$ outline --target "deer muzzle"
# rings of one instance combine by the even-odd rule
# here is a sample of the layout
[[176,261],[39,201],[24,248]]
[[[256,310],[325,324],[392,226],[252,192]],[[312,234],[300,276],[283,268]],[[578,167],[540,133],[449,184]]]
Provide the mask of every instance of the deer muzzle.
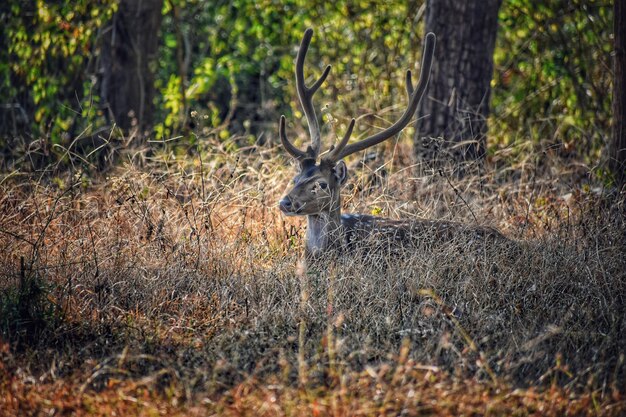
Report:
[[293,203],[289,196],[285,196],[280,200],[278,205],[279,205],[280,210],[286,215],[297,215],[300,208],[299,204],[297,203]]

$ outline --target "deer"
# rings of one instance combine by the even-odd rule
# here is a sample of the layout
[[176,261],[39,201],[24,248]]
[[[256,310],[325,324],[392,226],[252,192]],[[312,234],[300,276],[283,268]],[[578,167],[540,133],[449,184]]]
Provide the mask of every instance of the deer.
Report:
[[291,186],[277,205],[285,216],[307,216],[307,225],[305,239],[305,259],[318,258],[333,250],[341,251],[365,241],[409,245],[424,237],[450,239],[460,234],[477,241],[506,239],[500,232],[491,227],[470,225],[448,221],[419,219],[396,220],[364,214],[341,214],[341,188],[347,182],[348,171],[344,158],[383,142],[401,132],[412,119],[426,90],[432,65],[436,41],[436,36],[432,33],[426,34],[419,80],[414,88],[410,69],[406,73],[406,90],[408,97],[408,105],[398,120],[389,127],[355,143],[349,143],[356,121],[352,118],[342,139],[325,153],[321,154],[321,132],[312,98],[330,74],[331,66],[327,65],[321,76],[309,87],[305,82],[304,69],[305,59],[314,31],[309,27],[304,33],[296,58],[295,73],[297,95],[307,121],[311,142],[304,151],[296,147],[287,137],[285,115],[280,116],[278,131],[281,143],[285,150],[297,163],[299,170]]

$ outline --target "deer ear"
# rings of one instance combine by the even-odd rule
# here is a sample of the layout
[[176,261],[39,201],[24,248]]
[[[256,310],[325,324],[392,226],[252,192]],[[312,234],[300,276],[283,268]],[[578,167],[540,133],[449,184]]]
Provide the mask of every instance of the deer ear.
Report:
[[337,162],[333,170],[336,179],[338,184],[342,185],[346,182],[347,178],[347,168],[345,163],[343,160],[339,160],[341,161]]

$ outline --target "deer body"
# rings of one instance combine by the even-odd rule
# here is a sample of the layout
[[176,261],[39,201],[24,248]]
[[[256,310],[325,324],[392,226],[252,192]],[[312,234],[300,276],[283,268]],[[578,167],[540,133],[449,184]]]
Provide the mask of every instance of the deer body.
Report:
[[507,241],[508,239],[495,229],[490,227],[469,226],[461,223],[435,220],[395,220],[363,214],[341,214],[339,220],[322,215],[309,215],[305,240],[305,253],[307,257],[318,257],[330,251],[343,251],[352,249],[359,246],[364,246],[388,249],[395,246],[400,246],[404,247],[414,245],[426,239],[433,241],[449,241],[461,238],[467,244],[480,244],[491,241]]
[[332,250],[341,250],[366,242],[381,245],[395,244],[406,245],[423,238],[446,239],[461,235],[470,239],[481,240],[487,238],[506,239],[494,229],[434,220],[393,220],[361,214],[341,214],[341,203],[340,190],[347,180],[347,168],[343,158],[382,142],[398,133],[410,122],[426,89],[432,63],[435,45],[435,35],[429,32],[426,37],[420,77],[417,87],[413,88],[410,70],[406,76],[406,87],[409,103],[401,118],[388,128],[355,143],[348,144],[355,122],[353,118],[342,140],[320,158],[321,140],[319,125],[312,101],[313,96],[329,74],[330,66],[326,67],[321,77],[309,87],[305,84],[303,71],[305,58],[313,33],[312,29],[306,29],[296,59],[296,82],[299,99],[308,122],[311,139],[311,144],[305,152],[297,148],[288,140],[285,130],[285,116],[280,116],[279,131],[281,142],[288,153],[298,161],[300,173],[294,178],[293,185],[279,203],[280,210],[287,216],[307,216],[307,225],[305,251],[307,257],[318,257]]

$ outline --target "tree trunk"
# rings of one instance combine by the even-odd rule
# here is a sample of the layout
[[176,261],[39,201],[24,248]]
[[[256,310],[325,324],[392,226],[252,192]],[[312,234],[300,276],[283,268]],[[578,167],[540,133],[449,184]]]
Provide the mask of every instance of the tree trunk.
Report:
[[493,55],[497,31],[497,16],[502,0],[427,0],[426,32],[434,32],[437,36],[437,44],[434,63],[427,93],[418,110],[418,119],[416,123],[415,144],[416,155],[423,160],[434,160],[439,147],[453,148],[455,158],[475,160],[484,156],[486,147],[487,119],[489,108],[490,84],[493,72]]
[[608,165],[617,185],[622,187],[626,182],[626,67],[626,0],[615,0],[614,5],[614,68],[613,101],[612,105],[613,115],[613,127],[612,138],[608,148]]
[[136,128],[140,135],[151,129],[153,120],[154,76],[152,63],[158,51],[158,32],[161,24],[163,0],[121,0],[117,11],[109,24],[103,31],[102,47],[99,66],[101,77],[100,91],[107,114],[116,124],[126,132]]

